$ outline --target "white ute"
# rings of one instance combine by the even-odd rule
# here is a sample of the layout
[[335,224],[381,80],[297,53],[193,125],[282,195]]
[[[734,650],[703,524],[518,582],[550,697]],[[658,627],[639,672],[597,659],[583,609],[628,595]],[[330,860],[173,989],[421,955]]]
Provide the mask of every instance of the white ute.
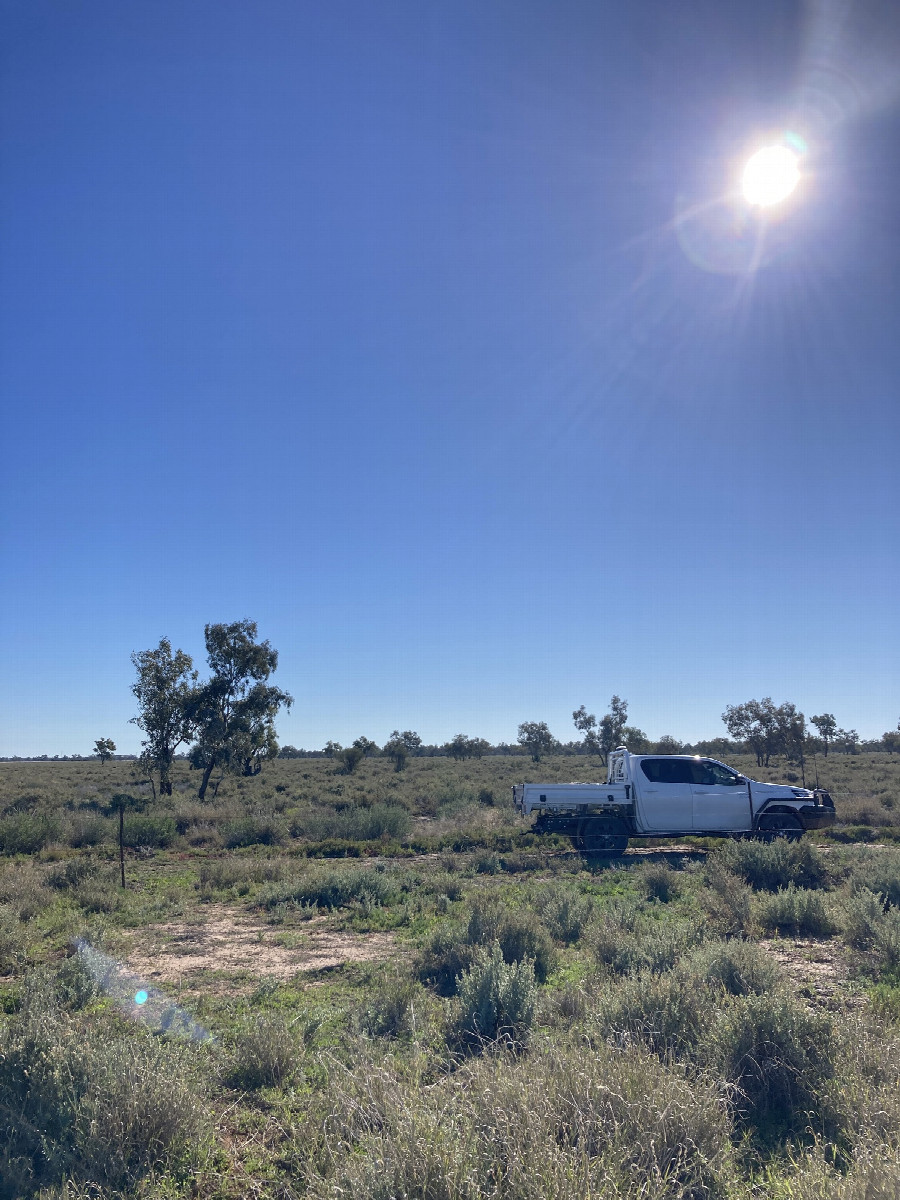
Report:
[[634,754],[621,747],[608,756],[607,783],[526,783],[512,787],[516,810],[526,816],[536,812],[535,833],[559,833],[571,838],[576,848],[587,854],[622,853],[631,837],[712,836],[750,836],[770,840],[775,837],[798,838],[807,830],[831,826],[836,818],[833,802],[827,792],[754,781],[720,762],[699,756]]

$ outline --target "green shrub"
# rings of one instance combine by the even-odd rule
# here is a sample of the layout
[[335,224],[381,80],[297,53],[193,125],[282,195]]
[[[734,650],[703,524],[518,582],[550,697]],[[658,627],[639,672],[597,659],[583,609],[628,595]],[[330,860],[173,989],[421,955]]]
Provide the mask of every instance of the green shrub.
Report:
[[44,848],[49,842],[54,841],[59,837],[59,822],[45,814],[23,812],[11,814],[0,818],[0,854],[32,854]]
[[411,826],[410,813],[401,805],[379,803],[369,806],[353,805],[339,811],[331,809],[322,809],[294,815],[290,825],[290,835],[317,841],[340,839],[348,841],[369,841],[381,839],[401,839],[409,833]]
[[7,868],[0,876],[0,902],[8,906],[10,912],[16,914],[21,921],[30,921],[54,901],[54,894],[45,884],[41,874],[32,863],[7,864]]
[[96,1021],[72,1018],[57,1007],[52,981],[39,973],[29,979],[21,1014],[0,1025],[0,1123],[4,1130],[4,1161],[0,1160],[0,1197],[20,1198],[40,1186],[69,1177],[121,1188],[157,1166],[176,1171],[190,1162],[199,1150],[206,1123],[203,1101],[204,1083],[190,1047],[166,1044],[136,1029],[127,1037]]
[[442,994],[448,996],[454,993],[459,976],[471,967],[476,958],[476,949],[498,943],[505,961],[510,964],[530,959],[538,982],[544,982],[556,964],[556,951],[549,933],[535,912],[525,908],[508,909],[494,897],[478,897],[473,904],[467,921],[462,919],[444,923],[434,932],[424,948],[419,962],[419,978],[430,983]]
[[336,909],[357,904],[367,910],[394,903],[400,898],[400,891],[394,879],[388,874],[373,868],[323,871],[311,872],[298,880],[271,884],[261,892],[260,901],[266,908],[273,908],[282,903],[294,903],[300,905],[314,905],[319,908]]
[[574,887],[558,884],[547,884],[534,896],[543,920],[554,939],[565,944],[573,944],[579,941],[589,925],[596,911],[595,902],[589,897],[582,894]]
[[771,990],[777,983],[780,977],[780,971],[765,950],[753,942],[736,939],[725,941],[710,942],[693,952],[683,965],[686,976],[694,976],[706,984],[732,995],[761,994]]
[[406,1039],[413,1037],[423,1027],[427,1003],[427,994],[419,983],[408,977],[397,976],[381,985],[370,998],[363,1010],[361,1017],[361,1025],[368,1034],[375,1037]]
[[711,930],[723,937],[741,936],[748,932],[751,922],[751,890],[738,874],[729,868],[720,854],[709,855],[703,874],[707,887],[701,897],[701,901],[708,915]]
[[604,1036],[613,1038],[620,1044],[638,1041],[663,1058],[689,1056],[698,1042],[706,1036],[715,1012],[714,998],[710,989],[698,980],[686,979],[678,973],[653,974],[646,970],[618,981],[602,995],[595,1011],[593,1020]]
[[777,839],[769,843],[751,840],[726,843],[715,855],[730,870],[741,876],[756,890],[776,891],[791,885],[809,889],[827,886],[830,878],[825,859],[812,843],[804,841],[792,842],[785,839]]
[[879,967],[883,972],[896,976],[900,970],[900,910],[891,908],[883,917],[882,922],[874,929],[873,947]]
[[780,991],[739,997],[720,1016],[710,1036],[710,1062],[734,1088],[734,1108],[741,1123],[753,1128],[764,1142],[807,1134],[811,1127],[827,1134],[833,1132],[826,1100],[826,1086],[834,1074],[835,1043],[829,1019],[804,1007]]
[[279,858],[251,859],[229,856],[221,858],[207,859],[200,866],[198,887],[201,892],[208,893],[233,888],[249,890],[249,884],[278,881],[284,877],[285,863]]
[[869,891],[883,897],[886,904],[900,907],[900,851],[887,849],[875,851],[861,848],[857,853],[850,874],[851,891]]
[[591,947],[598,961],[621,976],[647,970],[656,972],[669,971],[687,951],[701,942],[707,933],[702,923],[687,919],[658,922],[641,916],[635,911],[619,906],[602,910],[598,923],[592,928]]
[[527,1042],[534,1017],[537,994],[537,984],[531,959],[507,963],[499,943],[495,941],[490,949],[479,951],[470,969],[464,972],[457,981],[457,1007],[451,1035],[461,1044],[478,1045],[488,1041],[501,1040],[518,1048]]
[[47,874],[46,881],[50,886],[59,889],[66,889],[75,887],[90,877],[97,870],[96,863],[87,858],[73,858],[55,865]]
[[871,948],[877,931],[884,919],[884,904],[882,898],[867,888],[862,888],[846,898],[841,911],[841,923],[843,935],[847,944],[857,949],[864,950]]
[[124,845],[130,848],[146,847],[164,848],[172,844],[176,836],[175,820],[169,816],[135,813],[125,815],[123,835]]
[[322,1127],[318,1142],[308,1153],[304,1194],[317,1200],[340,1195],[366,1200],[609,1200],[697,1200],[726,1197],[731,1179],[728,1111],[716,1084],[664,1065],[639,1048],[576,1045],[542,1047],[539,1055],[490,1054],[471,1058],[437,1081],[419,1068],[404,1074],[382,1056],[366,1063],[352,1076],[335,1076],[308,1128]]
[[94,846],[113,841],[117,838],[117,828],[115,823],[95,813],[74,815],[69,824],[68,841],[73,848],[80,848]]
[[799,935],[826,936],[834,932],[835,926],[820,894],[790,885],[776,893],[759,898],[756,911],[760,926],[767,933],[777,932]]
[[259,1018],[233,1035],[230,1041],[224,1079],[228,1086],[250,1090],[270,1086],[279,1086],[288,1082],[295,1076],[300,1065],[301,1053],[297,1040],[282,1018],[269,1016]]
[[276,818],[266,815],[251,815],[223,824],[222,833],[226,847],[231,849],[259,844],[266,845],[274,845],[283,841],[284,833],[281,824]]
[[642,865],[637,873],[640,884],[643,888],[648,899],[657,900],[666,903],[678,895],[680,891],[680,878],[679,873],[673,870],[665,862],[649,862]]
[[124,901],[124,893],[117,878],[108,873],[101,876],[90,877],[73,888],[71,894],[73,900],[88,913],[108,913],[120,910]]
[[0,910],[0,975],[9,975],[18,973],[25,964],[27,956],[27,944],[23,928],[12,912],[8,910]]

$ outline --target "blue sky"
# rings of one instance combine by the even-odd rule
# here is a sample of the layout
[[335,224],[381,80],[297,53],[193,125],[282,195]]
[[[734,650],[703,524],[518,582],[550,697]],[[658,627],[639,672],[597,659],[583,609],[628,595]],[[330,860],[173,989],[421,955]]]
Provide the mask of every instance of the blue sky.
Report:
[[[572,709],[604,710],[613,691],[629,699],[631,719],[651,735],[718,736],[724,705],[768,694],[876,737],[898,720],[898,380],[900,22],[870,3],[840,23],[829,1],[734,6],[703,0],[328,3],[249,0],[140,4],[1,0],[0,385],[3,401],[0,753],[86,753],[98,735],[137,749],[130,655],[167,636],[203,664],[203,624],[251,617],[281,654],[277,682],[297,697],[280,739],[305,748],[413,727],[429,742],[463,732],[513,741],[520,720],[547,720],[559,738],[573,738]],[[733,196],[743,160],[760,141],[790,129],[807,142],[798,194],[763,223]]]

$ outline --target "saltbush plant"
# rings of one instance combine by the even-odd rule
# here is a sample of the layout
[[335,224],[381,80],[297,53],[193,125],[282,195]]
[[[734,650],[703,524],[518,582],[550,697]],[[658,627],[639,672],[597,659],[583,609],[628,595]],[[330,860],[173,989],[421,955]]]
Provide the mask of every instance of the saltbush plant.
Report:
[[16,1200],[65,1177],[93,1181],[114,1188],[125,1187],[158,1166],[174,1172],[188,1165],[202,1149],[207,1122],[203,1098],[205,1082],[198,1058],[186,1047],[162,1042],[140,1029],[116,1030],[100,1020],[74,1016],[60,1008],[52,980],[40,972],[30,979],[20,1013],[0,1023],[0,1124],[5,1132],[0,1151],[0,1197]]
[[770,842],[751,840],[729,842],[713,853],[727,868],[740,876],[755,890],[775,891],[792,885],[802,888],[817,888],[828,886],[830,876],[825,859],[819,850],[809,841],[796,841],[780,838]]
[[228,1086],[247,1090],[283,1085],[294,1078],[301,1066],[302,1052],[296,1037],[281,1016],[258,1016],[253,1022],[238,1029],[230,1037],[223,1079]]
[[756,916],[762,930],[766,933],[780,933],[818,937],[828,936],[835,931],[835,924],[820,893],[789,885],[775,893],[759,896],[756,905]]
[[781,976],[779,968],[768,953],[756,944],[747,940],[731,939],[719,941],[711,941],[701,946],[687,957],[682,964],[683,974],[687,977],[694,977],[713,988],[731,995],[764,994],[776,986]]
[[512,1047],[521,1048],[528,1041],[535,1014],[537,987],[533,961],[527,958],[520,961],[507,962],[499,943],[495,941],[489,950],[479,951],[471,968],[457,979],[457,998],[450,1036],[456,1043],[471,1047],[501,1040]]
[[709,1063],[733,1086],[733,1106],[739,1121],[765,1143],[792,1137],[812,1137],[815,1133],[834,1134],[834,1114],[829,1110],[828,1087],[833,1076],[836,1048],[830,1019],[797,1002],[783,991],[777,990],[760,995],[752,994],[736,998],[720,1015],[707,1034]]

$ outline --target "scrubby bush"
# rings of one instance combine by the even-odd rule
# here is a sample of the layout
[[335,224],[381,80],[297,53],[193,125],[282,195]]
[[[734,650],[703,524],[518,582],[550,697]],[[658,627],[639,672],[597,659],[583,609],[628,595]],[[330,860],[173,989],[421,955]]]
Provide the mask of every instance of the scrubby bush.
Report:
[[860,848],[853,857],[849,881],[852,892],[870,891],[883,897],[885,905],[900,906],[900,851],[888,849],[874,851]]
[[884,916],[884,904],[882,897],[866,888],[862,888],[846,897],[840,911],[840,922],[845,942],[856,949],[865,950],[871,948],[874,941],[877,929],[881,926]]
[[427,994],[418,981],[399,975],[394,978],[384,982],[370,997],[363,1009],[360,1022],[364,1030],[371,1036],[400,1039],[409,1039],[423,1029],[428,1001]]
[[27,954],[27,944],[24,931],[20,923],[12,912],[8,910],[0,910],[0,975],[10,975],[19,971],[25,965]]
[[73,848],[81,848],[94,846],[113,841],[117,838],[117,831],[115,823],[96,813],[82,813],[72,817],[68,824],[67,840]]
[[493,1054],[471,1058],[442,1080],[434,1081],[414,1065],[408,1075],[380,1057],[351,1076],[337,1075],[314,1114],[321,1113],[319,1141],[304,1160],[304,1193],[318,1199],[349,1194],[360,1200],[571,1200],[575,1197],[615,1200],[693,1200],[726,1196],[732,1175],[728,1110],[716,1085],[659,1062],[640,1048],[576,1045],[541,1048],[541,1053],[520,1057]]
[[395,804],[376,803],[369,806],[355,804],[339,810],[324,808],[296,814],[291,818],[290,831],[292,836],[318,841],[333,839],[356,841],[378,840],[383,838],[398,839],[405,837],[411,828],[411,816],[405,807]]
[[637,873],[639,882],[649,900],[658,900],[666,904],[680,893],[680,878],[679,873],[671,869],[665,862],[649,862],[642,865]]
[[205,1086],[195,1056],[188,1047],[163,1043],[137,1029],[126,1035],[90,1020],[70,1016],[58,1007],[52,981],[40,973],[30,979],[20,1015],[0,1025],[0,1124],[5,1132],[0,1155],[0,1196],[16,1200],[66,1176],[122,1188],[159,1165],[173,1172],[186,1165],[199,1151],[206,1122],[202,1098]]
[[230,856],[221,858],[207,859],[200,866],[198,886],[201,893],[206,894],[235,887],[246,892],[250,884],[276,881],[283,878],[285,871],[285,864],[280,858],[244,858]]
[[232,849],[259,844],[264,845],[276,845],[284,839],[284,831],[280,822],[272,815],[250,815],[225,823],[222,828],[222,835],[227,848]]
[[739,997],[723,1011],[710,1034],[710,1062],[734,1088],[733,1106],[742,1124],[752,1127],[764,1142],[792,1136],[801,1136],[817,1130],[828,1135],[833,1132],[833,1114],[829,1112],[826,1091],[834,1072],[835,1043],[829,1018],[806,1008],[781,991]]
[[537,914],[526,908],[509,909],[492,897],[480,897],[472,906],[467,921],[463,918],[443,923],[434,933],[423,948],[419,965],[419,977],[434,986],[442,995],[454,994],[459,976],[471,967],[477,956],[476,949],[498,943],[505,961],[510,964],[530,959],[537,980],[544,983],[556,963],[556,951],[549,933]]
[[698,980],[690,980],[677,973],[655,974],[645,970],[620,980],[601,995],[592,1020],[603,1036],[612,1038],[621,1045],[637,1040],[663,1058],[687,1056],[710,1028],[715,1011],[714,996],[710,989]]
[[271,884],[260,893],[260,903],[271,909],[284,902],[335,910],[355,903],[367,910],[396,902],[400,896],[400,889],[390,874],[373,868],[360,869],[312,871],[297,880]]
[[59,889],[66,889],[75,887],[90,877],[96,870],[96,863],[90,859],[81,857],[82,858],[73,858],[55,865],[47,874],[46,881],[50,886]]
[[544,885],[540,891],[536,893],[535,900],[543,920],[554,939],[565,944],[572,944],[578,942],[588,927],[596,911],[595,902],[588,896],[582,894],[574,887],[554,883]]
[[295,1076],[301,1064],[302,1053],[295,1036],[280,1015],[259,1018],[237,1031],[230,1040],[223,1080],[228,1086],[251,1090],[268,1086],[278,1086],[288,1082]]
[[499,943],[495,941],[489,950],[479,950],[470,969],[464,972],[457,981],[457,1003],[451,1034],[459,1044],[476,1045],[500,1039],[516,1048],[527,1043],[534,1017],[537,995],[537,986],[533,962],[528,958],[514,962],[507,962]]
[[780,971],[769,954],[755,943],[738,939],[710,942],[700,947],[684,961],[683,970],[685,976],[699,978],[703,983],[732,995],[762,994],[772,989],[780,979]]
[[881,970],[894,976],[900,971],[900,910],[891,908],[885,915],[874,931],[873,946],[878,964]]
[[816,888],[826,886],[830,878],[825,859],[812,843],[804,841],[790,841],[786,839],[776,839],[770,843],[752,840],[729,842],[715,853],[727,868],[741,876],[756,890],[776,891],[792,884],[801,888]]
[[54,841],[59,837],[60,828],[59,821],[43,813],[22,812],[9,814],[0,819],[0,854],[32,854],[44,848],[49,842]]
[[777,932],[799,935],[826,936],[834,932],[835,925],[820,894],[790,885],[773,894],[759,897],[756,908],[756,914],[761,928],[768,933]]
[[54,902],[54,894],[45,884],[42,873],[31,863],[10,863],[0,876],[0,902],[8,907],[9,911],[23,921],[31,920]]
[[741,936],[749,931],[751,920],[751,890],[739,875],[728,867],[725,860],[717,853],[709,856],[703,872],[706,888],[699,898],[707,913],[711,931],[724,937]]
[[701,923],[687,919],[659,922],[646,918],[633,909],[616,905],[603,910],[597,923],[592,928],[591,947],[598,961],[616,973],[622,975],[647,970],[656,972],[669,971],[685,953],[704,939],[707,931]]
[[174,820],[171,816],[139,813],[133,813],[125,815],[123,837],[124,845],[130,848],[135,848],[144,846],[154,848],[164,848],[172,844],[176,836],[176,829]]

